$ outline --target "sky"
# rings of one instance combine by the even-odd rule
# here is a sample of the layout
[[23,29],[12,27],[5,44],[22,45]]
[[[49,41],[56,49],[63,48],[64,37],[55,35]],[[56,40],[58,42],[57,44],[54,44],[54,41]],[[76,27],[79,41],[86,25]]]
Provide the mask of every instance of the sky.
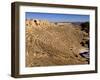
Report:
[[89,15],[85,15],[71,14],[65,14],[51,13],[45,13],[31,12],[26,12],[25,15],[26,19],[34,19],[47,20],[51,22],[85,22],[89,21]]

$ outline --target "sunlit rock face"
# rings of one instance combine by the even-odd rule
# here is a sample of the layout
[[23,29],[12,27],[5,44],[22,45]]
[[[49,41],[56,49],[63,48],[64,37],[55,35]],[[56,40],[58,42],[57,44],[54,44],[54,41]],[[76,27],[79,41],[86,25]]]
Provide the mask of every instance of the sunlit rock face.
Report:
[[[89,48],[85,46],[84,40],[89,39],[88,35],[89,34],[81,30],[80,26],[70,23],[56,23],[50,22],[46,20],[30,19],[28,21],[27,19],[25,24],[26,24],[25,32],[26,40],[25,38],[26,44],[26,67],[43,66],[50,66],[63,65],[67,65],[84,64],[88,64],[89,57],[88,59],[82,55],[79,54],[82,52],[83,50],[83,52]],[[82,41],[83,43],[84,45],[82,45]]]

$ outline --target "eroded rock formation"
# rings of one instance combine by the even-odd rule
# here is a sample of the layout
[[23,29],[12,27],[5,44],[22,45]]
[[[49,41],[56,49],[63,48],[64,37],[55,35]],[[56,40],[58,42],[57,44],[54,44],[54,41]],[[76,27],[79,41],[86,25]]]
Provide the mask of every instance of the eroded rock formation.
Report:
[[88,37],[86,32],[82,31],[81,31],[80,27],[81,26],[75,27],[78,26],[71,23],[67,23],[65,24],[61,23],[57,23],[57,24],[44,20],[36,20],[32,19],[34,20],[26,20],[26,51],[26,65],[27,67],[42,66],[48,66],[63,65],[67,65],[82,64],[86,64],[88,63],[87,58],[85,58],[80,55],[80,51],[82,50],[87,51],[88,49],[87,47],[83,46],[82,47],[82,42],[84,42],[84,39]]

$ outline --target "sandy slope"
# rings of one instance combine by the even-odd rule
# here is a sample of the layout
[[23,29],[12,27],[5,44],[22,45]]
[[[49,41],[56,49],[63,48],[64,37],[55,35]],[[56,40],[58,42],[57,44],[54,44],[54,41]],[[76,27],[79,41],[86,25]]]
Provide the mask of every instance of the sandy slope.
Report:
[[81,42],[85,37],[86,33],[80,30],[78,26],[77,28],[77,25],[73,25],[72,23],[61,24],[57,24],[51,23],[47,21],[31,20],[26,20],[26,65],[27,67],[40,66],[48,66],[63,65],[67,65],[80,64],[84,64],[89,63],[86,60],[86,58],[84,58],[79,55],[80,51],[80,50],[84,50],[87,49],[80,44]]

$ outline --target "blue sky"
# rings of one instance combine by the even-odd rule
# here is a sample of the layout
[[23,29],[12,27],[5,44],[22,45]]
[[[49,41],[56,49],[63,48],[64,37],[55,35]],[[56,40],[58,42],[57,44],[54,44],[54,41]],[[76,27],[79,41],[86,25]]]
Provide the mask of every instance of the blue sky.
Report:
[[84,22],[89,21],[89,15],[83,15],[69,14],[65,14],[51,13],[45,13],[31,12],[26,12],[25,17],[26,15],[26,19],[37,19],[44,20],[48,20],[52,22]]

